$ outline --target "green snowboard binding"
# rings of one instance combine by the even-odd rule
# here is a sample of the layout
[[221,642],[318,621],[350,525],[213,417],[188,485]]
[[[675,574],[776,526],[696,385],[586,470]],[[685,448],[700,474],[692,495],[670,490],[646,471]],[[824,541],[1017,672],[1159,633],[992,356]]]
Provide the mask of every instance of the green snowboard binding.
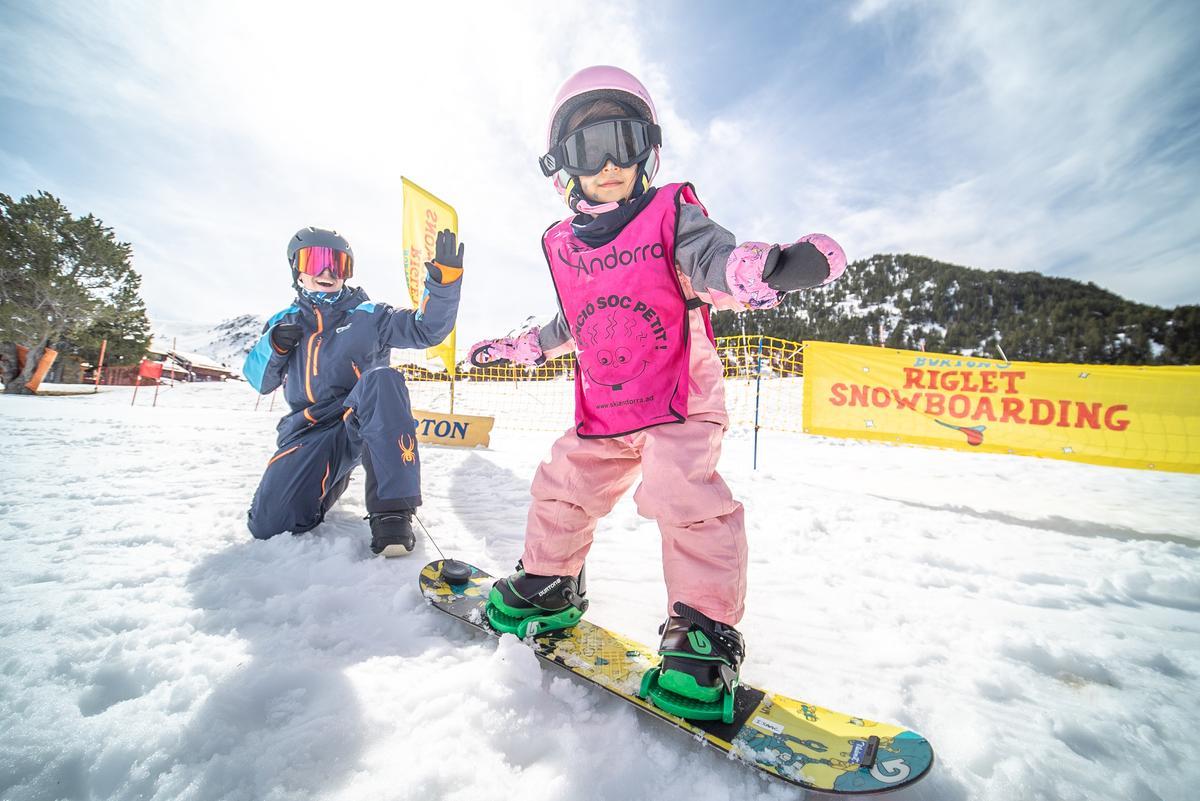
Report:
[[578,623],[588,607],[584,570],[577,576],[542,576],[525,573],[522,562],[518,562],[516,573],[493,583],[485,609],[488,622],[495,631],[515,634],[521,638],[560,629],[569,629]]
[[698,611],[680,602],[675,602],[674,613],[660,629],[662,636],[659,652],[663,658],[661,664],[645,673],[638,695],[663,710],[681,717],[694,720],[720,720],[726,723],[733,723],[735,694],[739,681],[739,669],[745,653],[743,636],[734,628],[712,620]]

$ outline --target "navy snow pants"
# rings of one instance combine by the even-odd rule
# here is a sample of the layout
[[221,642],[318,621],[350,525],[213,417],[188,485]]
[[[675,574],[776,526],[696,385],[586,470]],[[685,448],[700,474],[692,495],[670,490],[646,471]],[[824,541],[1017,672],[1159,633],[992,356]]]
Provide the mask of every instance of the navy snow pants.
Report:
[[364,372],[344,402],[345,416],[328,424],[309,427],[281,437],[276,453],[271,458],[254,496],[247,520],[253,536],[263,540],[284,532],[302,533],[316,527],[345,490],[353,469],[361,463],[366,473],[366,506],[369,514],[415,508],[421,504],[419,459],[414,421],[403,375],[391,368],[377,368]]

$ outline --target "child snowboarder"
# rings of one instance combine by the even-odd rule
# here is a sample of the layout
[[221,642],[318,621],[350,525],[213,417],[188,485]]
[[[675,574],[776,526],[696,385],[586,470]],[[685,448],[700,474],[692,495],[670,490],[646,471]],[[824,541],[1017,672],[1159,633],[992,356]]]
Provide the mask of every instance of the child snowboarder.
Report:
[[469,357],[476,366],[511,361],[530,366],[572,350],[576,351],[576,426],[559,439],[533,479],[523,556],[515,574],[494,583],[487,606],[489,622],[499,630],[526,633],[532,621],[539,631],[575,626],[586,609],[583,568],[596,525],[642,472],[635,498],[640,515],[658,521],[668,596],[668,618],[660,630],[662,662],[644,685],[644,694],[659,707],[688,718],[717,718],[734,693],[745,648],[736,626],[743,615],[747,560],[743,510],[715,469],[727,424],[722,373],[709,322],[709,308],[741,310],[776,307],[785,293],[827,284],[842,275],[846,262],[842,248],[828,236],[813,233],[791,244],[737,243],[732,234],[710,220],[689,183],[652,187],[662,141],[654,105],[644,86],[631,74],[611,66],[592,66],[564,82],[553,105],[541,168],[575,214],[547,229],[541,241],[561,310],[551,324],[474,345]]
[[354,258],[349,242],[335,231],[309,227],[296,232],[286,250],[297,295],[291,306],[270,318],[258,343],[246,358],[243,371],[251,386],[264,395],[282,385],[291,411],[279,421],[276,453],[269,461],[248,513],[249,529],[256,538],[265,539],[286,531],[301,533],[315,528],[346,488],[352,470],[361,462],[366,474],[366,506],[369,514],[372,552],[389,557],[410,553],[415,543],[411,520],[414,508],[421,504],[420,471],[415,425],[403,376],[389,366],[391,348],[431,348],[453,329],[460,297],[464,248],[449,229],[438,233],[434,261],[428,263],[424,294],[419,310],[409,311],[371,302],[363,289],[344,285],[353,276]]

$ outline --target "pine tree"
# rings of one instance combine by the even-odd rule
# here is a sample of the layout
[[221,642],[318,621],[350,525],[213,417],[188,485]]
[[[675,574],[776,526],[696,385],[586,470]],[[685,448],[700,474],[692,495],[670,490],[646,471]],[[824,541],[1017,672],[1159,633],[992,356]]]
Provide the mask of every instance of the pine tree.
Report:
[[139,296],[140,278],[130,265],[130,244],[117,241],[111,229],[92,215],[74,218],[58,199],[44,191],[16,200],[0,192],[0,342],[25,345],[29,350],[23,371],[6,383],[5,393],[23,392],[46,348],[58,346],[92,357],[101,338],[107,337],[116,348],[129,348],[131,357],[144,353],[150,334],[144,306]]

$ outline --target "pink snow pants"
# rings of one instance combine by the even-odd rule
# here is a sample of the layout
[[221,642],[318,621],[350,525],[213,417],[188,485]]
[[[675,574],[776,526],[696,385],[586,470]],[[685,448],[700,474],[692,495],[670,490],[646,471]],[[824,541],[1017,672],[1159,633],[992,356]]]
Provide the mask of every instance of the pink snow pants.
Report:
[[724,430],[722,424],[689,417],[684,423],[661,425],[618,438],[582,439],[572,429],[554,443],[549,461],[541,463],[533,480],[523,559],[525,570],[536,575],[572,575],[578,573],[591,546],[597,521],[611,510],[641,472],[641,482],[634,495],[639,514],[658,522],[662,538],[663,569],[670,608],[679,600],[715,620],[735,626],[743,615],[746,586],[747,552],[743,508],[716,471]]

